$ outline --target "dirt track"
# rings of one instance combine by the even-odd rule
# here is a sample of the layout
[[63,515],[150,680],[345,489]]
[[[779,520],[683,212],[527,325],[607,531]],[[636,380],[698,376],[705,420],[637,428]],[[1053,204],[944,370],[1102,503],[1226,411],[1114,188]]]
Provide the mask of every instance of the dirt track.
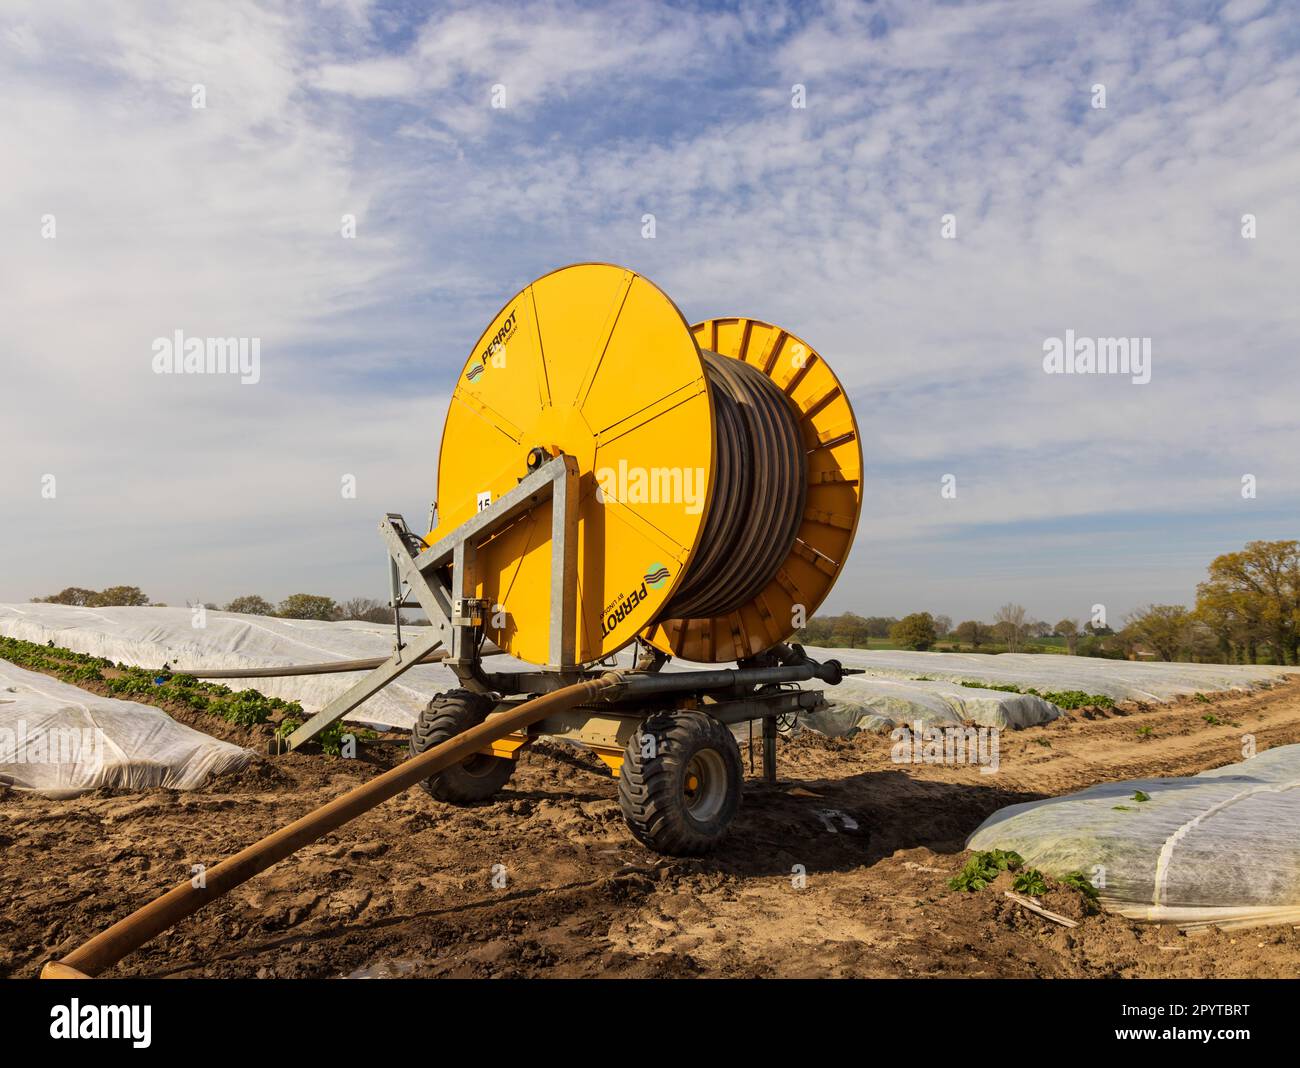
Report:
[[[138,952],[108,974],[313,977],[357,974],[431,976],[1295,976],[1300,974],[1300,931],[1290,926],[1190,935],[1101,914],[1070,931],[1026,912],[996,892],[950,893],[946,882],[961,865],[963,838],[997,807],[1115,779],[1192,773],[1239,760],[1241,733],[1253,732],[1260,750],[1300,741],[1300,680],[1268,691],[1066,719],[1002,736],[1001,771],[891,763],[888,737],[863,735],[848,742],[807,734],[780,746],[780,784],[747,781],[744,803],[725,848],[707,860],[664,859],[639,847],[623,829],[612,779],[594,757],[557,744],[538,743],[498,801],[465,809],[440,804],[414,789],[263,874]],[[100,793],[65,802],[34,798],[0,787],[0,975],[27,975],[190,874],[190,864],[209,865],[395,762],[401,750],[377,744],[356,762],[301,755],[267,758],[198,792]],[[1069,911],[1078,895],[1057,890],[1046,904]],[[792,887],[793,866],[807,869],[806,889]],[[504,865],[505,888],[492,887],[493,866]],[[233,727],[212,732],[246,742]],[[1208,709],[1226,724],[1205,724]]]

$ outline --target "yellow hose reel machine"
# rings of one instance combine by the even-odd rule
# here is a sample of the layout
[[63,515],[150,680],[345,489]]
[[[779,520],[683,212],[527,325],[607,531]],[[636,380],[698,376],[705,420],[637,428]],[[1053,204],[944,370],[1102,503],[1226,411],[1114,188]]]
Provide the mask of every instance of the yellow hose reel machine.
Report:
[[[540,459],[567,453],[578,465],[576,634],[576,662],[592,664],[640,637],[663,653],[708,664],[754,657],[788,639],[821,604],[842,568],[853,541],[863,499],[859,433],[848,398],[830,367],[811,345],[776,325],[750,318],[716,318],[689,325],[673,301],[648,279],[624,267],[592,263],[565,267],[535,280],[506,303],[470,352],[451,398],[441,440],[436,527],[423,541],[431,546],[513,488]],[[484,631],[500,648],[524,661],[545,665],[551,608],[550,501],[528,511],[476,549],[474,591],[495,609]]]
[[[411,728],[410,750],[418,757],[489,721],[498,727],[475,735],[480,747],[421,784],[439,802],[474,803],[494,797],[511,778],[519,754],[540,737],[576,742],[593,752],[618,776],[619,807],[634,838],[673,856],[706,853],[723,838],[740,803],[744,774],[736,731],[762,724],[763,777],[775,783],[778,732],[828,704],[824,692],[801,683],[836,685],[855,671],[785,643],[825,599],[852,545],[861,505],[861,453],[850,401],[827,364],[806,341],[755,318],[717,318],[690,325],[666,294],[634,271],[606,264],[579,264],[544,275],[509,300],[478,340],[459,375],[443,429],[435,528],[421,539],[396,512],[386,514],[378,526],[389,556],[395,634],[392,654],[289,735],[289,748],[303,746],[417,664],[439,657],[456,677],[459,686],[433,697]],[[486,640],[534,668],[496,670],[484,662]],[[636,640],[643,644],[633,666],[594,666]],[[736,660],[736,668],[665,669],[669,657],[708,664]],[[430,625],[403,629],[401,610],[421,608]],[[540,693],[581,694],[554,708],[533,699]]]

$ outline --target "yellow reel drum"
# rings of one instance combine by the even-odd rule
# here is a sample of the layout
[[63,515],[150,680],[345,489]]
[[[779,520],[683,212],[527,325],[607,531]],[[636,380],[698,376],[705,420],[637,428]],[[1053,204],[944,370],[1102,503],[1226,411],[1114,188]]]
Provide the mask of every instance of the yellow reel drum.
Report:
[[[861,459],[856,424],[847,398],[831,370],[810,346],[778,327],[752,319],[711,319],[690,327],[675,304],[648,279],[622,267],[582,263],[544,275],[507,302],[471,351],[450,402],[439,458],[438,527],[425,539],[431,544],[519,483],[533,449],[573,456],[578,466],[576,660],[585,664],[615,652],[640,635],[666,653],[693,661],[720,662],[756,655],[791,636],[827,595],[852,545],[861,503]],[[550,504],[548,500],[477,547],[473,588],[501,610],[486,620],[488,638],[522,661],[547,662],[551,597]]]

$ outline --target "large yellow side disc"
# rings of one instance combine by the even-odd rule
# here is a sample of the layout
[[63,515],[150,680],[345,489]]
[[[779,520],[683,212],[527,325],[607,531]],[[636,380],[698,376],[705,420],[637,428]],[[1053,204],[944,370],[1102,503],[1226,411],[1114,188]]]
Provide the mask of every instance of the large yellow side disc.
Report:
[[[440,447],[437,527],[429,542],[460,524],[486,501],[496,500],[527,474],[527,455],[534,446],[574,456],[579,467],[577,659],[587,663],[618,650],[650,624],[679,581],[697,542],[707,502],[713,445],[711,406],[697,345],[680,311],[656,286],[634,272],[611,265],[583,264],[562,269],[538,279],[508,302],[475,345],[453,393]],[[514,656],[535,663],[547,662],[550,602],[550,502],[525,516],[478,550],[478,594],[501,606],[504,627],[487,631],[491,639]],[[672,500],[672,487],[650,482],[656,469],[679,471],[686,502]]]
[[[641,634],[660,648],[683,658],[711,662],[753,655],[790,636],[827,594],[851,545],[861,500],[861,463],[852,411],[834,376],[815,351],[790,334],[756,320],[720,319],[689,326],[673,302],[648,280],[624,267],[583,263],[546,274],[508,301],[474,346],[451,397],[439,458],[438,527],[427,536],[430,544],[515,486],[527,473],[528,454],[535,449],[574,456],[580,477],[578,518],[577,660],[587,663],[613,653]],[[793,404],[806,452],[808,485],[806,505],[793,548],[766,586],[748,602],[717,618],[674,621],[661,617],[700,547],[717,472],[714,406],[701,348],[750,364],[776,383]],[[547,501],[478,547],[473,588],[500,609],[489,614],[488,637],[512,655],[540,665],[548,659],[551,506]]]

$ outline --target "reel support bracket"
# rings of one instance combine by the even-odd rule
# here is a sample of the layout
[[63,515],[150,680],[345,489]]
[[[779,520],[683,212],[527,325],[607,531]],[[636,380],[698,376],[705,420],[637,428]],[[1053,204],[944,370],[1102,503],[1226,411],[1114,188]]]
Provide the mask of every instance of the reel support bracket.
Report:
[[405,585],[429,618],[431,627],[407,627],[408,640],[403,643],[400,622],[396,622],[396,649],[390,658],[333,700],[288,737],[287,746],[291,751],[310,741],[413,666],[429,652],[443,645],[450,651],[446,662],[466,688],[485,693],[493,689],[481,666],[480,653],[484,621],[481,615],[463,616],[456,607],[481,600],[474,593],[473,572],[477,545],[505,528],[546,499],[552,501],[550,661],[545,670],[561,683],[580,674],[574,659],[575,642],[576,550],[573,519],[577,498],[577,465],[571,457],[561,454],[546,461],[519,481],[518,485],[432,545],[416,553],[411,545],[421,541],[412,535],[401,515],[389,512],[378,525],[390,558],[395,604],[402,605],[401,588]]

